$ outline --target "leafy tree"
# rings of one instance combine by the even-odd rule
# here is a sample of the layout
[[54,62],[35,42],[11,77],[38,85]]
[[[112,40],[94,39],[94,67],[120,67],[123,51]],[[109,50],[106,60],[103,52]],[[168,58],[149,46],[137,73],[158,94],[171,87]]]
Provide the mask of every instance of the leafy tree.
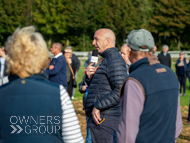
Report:
[[189,19],[189,6],[186,6],[186,1],[184,0],[160,0],[154,2],[154,9],[152,18],[150,20],[149,29],[160,37],[168,37],[176,40],[177,42],[177,49],[180,49],[181,43],[181,37],[185,31],[184,31],[190,20]]
[[3,45],[4,45],[7,39],[7,37],[11,35],[17,27],[22,27],[27,25],[27,21],[28,21],[26,13],[27,9],[26,10],[27,5],[26,4],[26,0],[1,0],[0,5],[0,44]]
[[68,42],[75,47],[74,50],[81,50],[85,51],[94,49],[94,46],[92,45],[93,37],[94,32],[98,29],[102,27],[101,24],[101,23],[104,18],[105,14],[101,8],[100,5],[102,2],[99,0],[89,0],[87,1],[83,0],[79,0],[81,1],[75,0],[72,5],[69,6],[69,11],[67,19],[68,23],[68,35],[67,33],[68,40],[66,41],[70,41],[72,42]]
[[66,29],[66,17],[65,12],[66,6],[66,2],[62,0],[35,0],[33,6],[33,10],[32,15],[34,24],[36,25],[41,33],[43,33],[43,34],[47,41],[48,39],[48,46],[51,46],[53,40],[54,41],[60,41],[64,38],[63,37],[62,35],[67,32]]
[[104,21],[105,23],[105,27],[107,27],[111,29],[115,32],[117,39],[116,46],[119,47],[123,44],[125,39],[126,39],[129,32],[140,27],[142,25],[142,21],[140,15],[137,13],[139,13],[139,9],[138,8],[137,9],[135,4],[137,4],[135,0],[134,1],[130,0],[120,0],[116,1],[114,0],[111,0],[107,1],[107,15]]

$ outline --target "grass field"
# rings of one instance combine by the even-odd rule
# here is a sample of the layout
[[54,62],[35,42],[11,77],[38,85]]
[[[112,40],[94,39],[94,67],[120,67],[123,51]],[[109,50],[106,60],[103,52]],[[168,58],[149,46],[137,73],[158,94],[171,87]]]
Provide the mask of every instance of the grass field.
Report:
[[[190,97],[190,91],[189,86],[190,88],[190,83],[187,79],[186,87],[187,86],[186,96],[181,96],[180,99],[180,103],[181,111],[183,122],[183,129],[180,136],[179,137],[177,143],[190,143],[190,125],[187,125],[187,121],[188,109]],[[77,115],[78,116],[84,138],[86,137],[86,131],[85,116],[84,111],[82,109],[82,100],[83,94],[81,94],[78,90],[78,85],[75,91],[75,100],[74,98],[73,102]],[[84,75],[84,61],[81,61],[81,66],[78,72],[78,74],[77,83],[81,82]],[[172,66],[173,72],[175,69],[175,60],[173,60],[172,62]]]

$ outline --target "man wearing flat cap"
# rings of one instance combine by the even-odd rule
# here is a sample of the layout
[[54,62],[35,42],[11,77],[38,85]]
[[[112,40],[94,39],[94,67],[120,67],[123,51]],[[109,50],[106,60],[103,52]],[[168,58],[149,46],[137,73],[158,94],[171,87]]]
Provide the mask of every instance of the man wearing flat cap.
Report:
[[182,122],[180,109],[179,96],[179,84],[177,79],[173,71],[168,67],[164,65],[160,64],[157,58],[153,53],[154,49],[154,40],[152,34],[148,31],[144,29],[140,29],[131,31],[127,38],[127,43],[131,49],[130,56],[131,65],[129,71],[130,74],[124,82],[120,90],[121,105],[122,113],[121,121],[119,127],[117,134],[118,138],[118,143],[174,143],[179,135],[182,129]]

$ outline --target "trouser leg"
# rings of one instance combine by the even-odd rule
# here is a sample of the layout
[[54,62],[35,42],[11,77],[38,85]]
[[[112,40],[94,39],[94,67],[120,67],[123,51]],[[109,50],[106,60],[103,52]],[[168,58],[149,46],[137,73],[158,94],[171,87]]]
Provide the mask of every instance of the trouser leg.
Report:
[[178,76],[178,80],[180,85],[180,94],[182,94],[182,77],[180,76]]
[[102,120],[104,117],[105,119],[101,124],[97,125],[94,122],[92,117],[91,116],[88,122],[88,124],[90,128],[92,140],[92,143],[113,143],[113,140],[114,132],[117,131],[120,119],[120,116],[113,116],[105,115],[101,115]]
[[182,80],[183,88],[183,92],[185,95],[186,91],[186,77],[183,77],[183,82]]
[[[71,89],[73,90],[72,92],[72,96],[74,99],[75,93],[75,88]],[[75,76],[76,81],[77,79],[78,71],[77,73],[76,71]]]
[[[86,129],[87,129],[86,132],[87,130],[86,143],[92,143],[91,135],[89,125],[88,127],[88,123]],[[87,122],[89,119],[90,118],[86,116],[86,124]]]

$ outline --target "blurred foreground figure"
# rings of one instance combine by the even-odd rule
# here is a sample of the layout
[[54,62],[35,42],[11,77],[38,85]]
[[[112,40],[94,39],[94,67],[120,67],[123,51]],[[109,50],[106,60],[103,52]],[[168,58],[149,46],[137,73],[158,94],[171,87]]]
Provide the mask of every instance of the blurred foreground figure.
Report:
[[9,83],[0,87],[0,142],[3,143],[73,143],[84,143],[77,117],[67,92],[66,91],[63,86],[47,81],[46,77],[44,74],[44,69],[47,68],[48,62],[48,56],[49,54],[44,40],[40,33],[35,32],[35,27],[26,27],[21,29],[17,29],[12,36],[9,37],[5,47],[9,50],[7,58],[8,71],[11,74]]
[[179,136],[182,129],[182,122],[180,109],[179,94],[179,84],[177,79],[173,71],[168,67],[160,63],[155,55],[153,55],[154,45],[154,40],[151,33],[143,28],[139,30],[134,30],[127,36],[128,44],[131,49],[130,56],[130,60],[132,64],[129,70],[129,75],[122,86],[120,90],[121,102],[122,114],[121,121],[119,127],[118,134],[118,143],[174,143],[178,136]]

